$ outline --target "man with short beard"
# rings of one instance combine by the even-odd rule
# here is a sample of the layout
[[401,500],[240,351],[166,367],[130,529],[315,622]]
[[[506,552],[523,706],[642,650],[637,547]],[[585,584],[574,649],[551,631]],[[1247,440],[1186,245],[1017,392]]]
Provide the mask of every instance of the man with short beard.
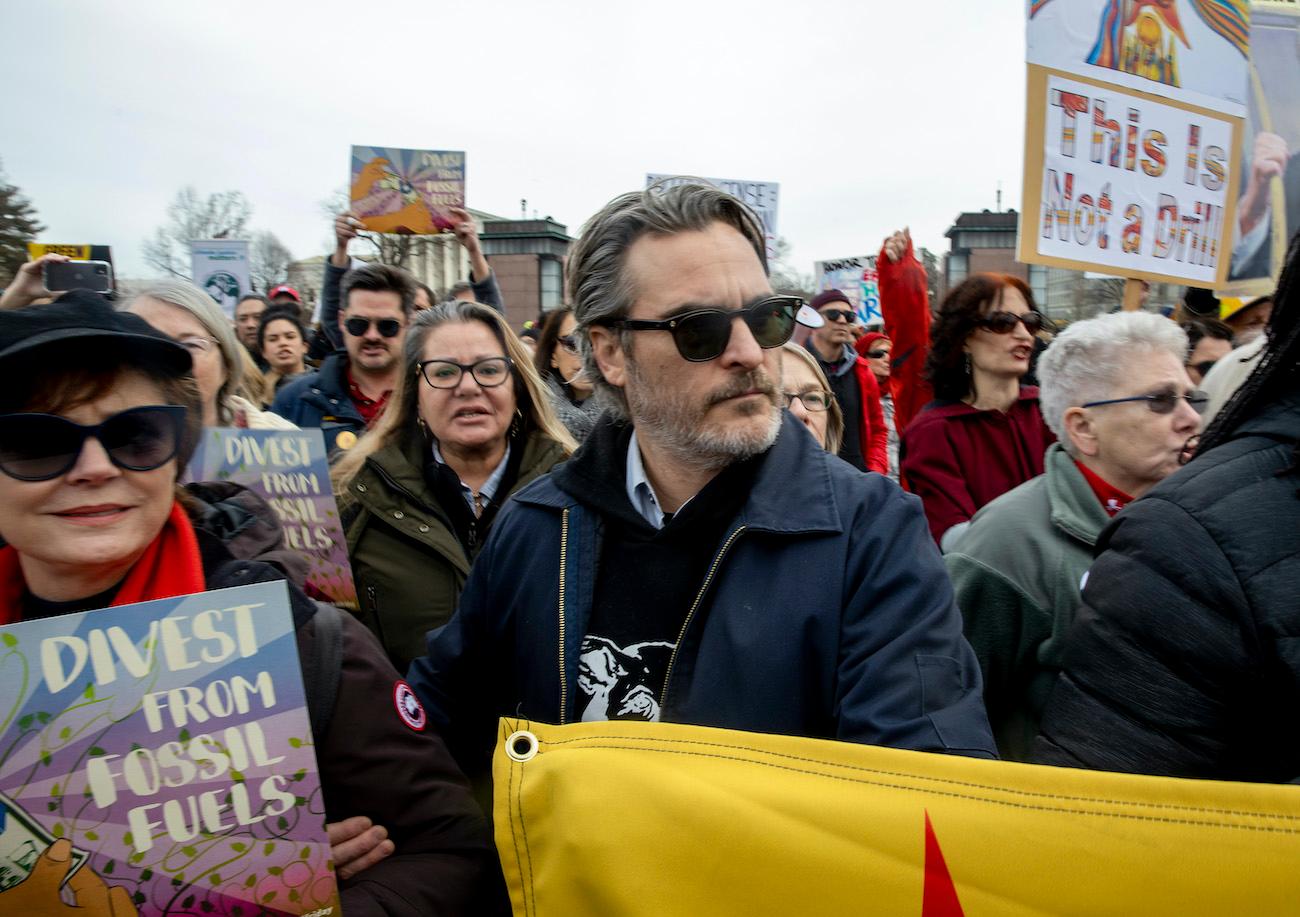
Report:
[[332,459],[352,445],[379,416],[400,376],[402,344],[414,305],[416,287],[413,278],[402,269],[384,265],[367,265],[350,270],[342,279],[343,308],[337,318],[345,349],[326,357],[319,369],[284,385],[275,396],[272,412],[302,427],[319,426],[325,434],[326,447]]
[[570,291],[586,373],[609,404],[607,414],[571,460],[513,496],[473,568],[453,621],[430,634],[427,655],[413,663],[408,677],[467,774],[480,775],[489,760],[499,715],[515,715],[550,723],[623,718],[670,721],[988,756],[996,754],[980,695],[980,674],[918,500],[881,475],[864,475],[822,450],[783,406],[780,347],[791,336],[800,300],[773,294],[767,275],[762,225],[740,201],[710,186],[686,185],[622,194],[591,219],[569,257]]

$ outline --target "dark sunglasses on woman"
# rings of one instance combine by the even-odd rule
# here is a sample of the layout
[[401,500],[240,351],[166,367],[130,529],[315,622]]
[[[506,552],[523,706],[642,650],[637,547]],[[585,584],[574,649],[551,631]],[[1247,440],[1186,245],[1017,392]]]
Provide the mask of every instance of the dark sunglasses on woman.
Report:
[[1185,394],[1181,394],[1171,391],[1096,401],[1081,404],[1083,408],[1133,402],[1145,402],[1149,410],[1155,414],[1166,415],[1172,413],[1180,400],[1185,400],[1197,414],[1204,414],[1210,398],[1206,393],[1199,391],[1192,391]]
[[579,351],[579,346],[577,340],[576,335],[571,334],[557,337],[557,343],[567,352],[573,355],[578,355]]
[[114,465],[124,470],[141,472],[157,469],[172,459],[179,449],[185,418],[185,408],[177,405],[156,405],[132,408],[118,413],[95,425],[81,425],[57,415],[38,413],[0,414],[0,471],[13,478],[24,481],[47,481],[63,475],[75,466],[89,437],[99,442]]
[[344,326],[349,334],[355,337],[363,337],[374,323],[380,335],[385,338],[392,338],[398,335],[402,328],[402,323],[398,320],[389,318],[381,319],[371,319],[356,316],[345,319]]
[[796,313],[805,302],[796,296],[771,296],[758,301],[740,310],[705,309],[688,312],[664,321],[624,319],[611,322],[615,326],[634,331],[670,331],[680,355],[689,362],[706,362],[717,358],[726,350],[731,334],[733,320],[738,317],[744,321],[762,349],[778,348],[789,340],[794,330]]
[[1005,311],[996,311],[977,319],[977,325],[984,329],[997,334],[1008,334],[1012,332],[1018,323],[1022,324],[1031,335],[1036,334],[1048,323],[1046,318],[1040,312],[1032,311],[1021,314]]

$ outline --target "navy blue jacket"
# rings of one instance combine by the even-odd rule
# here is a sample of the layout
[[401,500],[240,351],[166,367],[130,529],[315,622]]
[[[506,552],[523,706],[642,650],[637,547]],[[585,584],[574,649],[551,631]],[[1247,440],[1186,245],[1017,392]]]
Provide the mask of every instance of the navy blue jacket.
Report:
[[327,357],[318,370],[304,375],[282,386],[275,396],[271,411],[301,427],[319,427],[323,430],[327,454],[334,454],[337,435],[346,430],[359,437],[366,431],[366,424],[350,397],[346,375],[348,357],[346,352],[340,351]]
[[[863,473],[820,449],[805,429],[787,414],[780,435],[758,470],[752,490],[718,549],[704,586],[713,596],[699,617],[688,617],[660,701],[664,721],[855,741],[903,748],[996,757],[995,746],[982,702],[979,664],[962,634],[962,623],[942,561],[928,530],[920,502],[882,475]],[[447,625],[429,634],[427,655],[414,662],[407,677],[466,772],[483,771],[495,741],[498,716],[516,715],[548,723],[572,721],[579,711],[579,651],[590,617],[602,524],[596,512],[560,489],[548,474],[516,494],[503,509],[469,577],[457,613]]]

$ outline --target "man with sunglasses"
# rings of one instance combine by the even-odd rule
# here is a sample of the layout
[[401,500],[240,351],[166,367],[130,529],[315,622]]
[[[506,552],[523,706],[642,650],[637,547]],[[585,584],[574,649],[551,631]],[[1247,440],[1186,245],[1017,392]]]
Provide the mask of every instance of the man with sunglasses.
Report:
[[762,225],[740,201],[710,186],[687,184],[622,194],[591,219],[569,257],[569,282],[584,370],[608,408],[574,458],[513,496],[476,561],[453,620],[429,636],[427,656],[413,662],[408,678],[471,776],[485,769],[503,713],[555,723],[612,719],[662,720],[978,755],[993,754],[974,657],[961,634],[959,613],[918,502],[881,475],[864,475],[825,451],[782,407],[781,346],[791,337],[801,300],[774,294],[768,281]]
[[868,361],[854,350],[856,316],[846,294],[834,289],[821,292],[808,304],[824,319],[824,324],[811,332],[807,345],[825,373],[845,418],[845,434],[838,456],[860,470],[888,473],[889,467],[887,436],[879,385]]
[[341,294],[343,307],[337,318],[345,349],[329,355],[318,370],[284,385],[277,394],[271,410],[301,427],[319,426],[325,434],[326,448],[333,457],[351,447],[380,414],[397,381],[401,365],[401,349],[409,319],[414,307],[415,285],[411,276],[401,269],[385,265],[368,265],[350,270],[342,281]]

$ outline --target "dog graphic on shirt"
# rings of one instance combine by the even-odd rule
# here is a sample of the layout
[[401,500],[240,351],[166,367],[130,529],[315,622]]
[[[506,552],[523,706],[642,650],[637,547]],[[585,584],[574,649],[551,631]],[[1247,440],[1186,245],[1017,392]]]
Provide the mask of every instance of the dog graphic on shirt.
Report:
[[622,648],[607,638],[588,634],[581,645],[578,682],[579,688],[590,698],[580,718],[584,721],[627,719],[658,721],[660,717],[658,695],[663,686],[674,645],[670,643],[654,641],[635,644]]

